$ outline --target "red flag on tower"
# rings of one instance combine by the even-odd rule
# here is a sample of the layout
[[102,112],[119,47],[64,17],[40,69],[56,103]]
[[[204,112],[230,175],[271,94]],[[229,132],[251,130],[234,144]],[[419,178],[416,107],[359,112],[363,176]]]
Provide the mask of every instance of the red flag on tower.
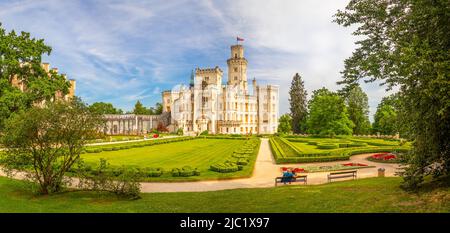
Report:
[[237,41],[244,41],[244,39],[239,37],[237,37]]

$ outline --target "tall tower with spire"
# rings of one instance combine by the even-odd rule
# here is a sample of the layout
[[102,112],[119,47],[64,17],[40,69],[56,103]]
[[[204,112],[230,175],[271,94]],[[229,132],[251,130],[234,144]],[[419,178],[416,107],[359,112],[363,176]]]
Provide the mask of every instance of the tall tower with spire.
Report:
[[244,56],[244,50],[243,45],[237,44],[231,46],[231,57],[227,60],[228,68],[228,80],[227,84],[230,85],[237,86],[246,93],[248,92],[247,75],[247,65],[248,63]]

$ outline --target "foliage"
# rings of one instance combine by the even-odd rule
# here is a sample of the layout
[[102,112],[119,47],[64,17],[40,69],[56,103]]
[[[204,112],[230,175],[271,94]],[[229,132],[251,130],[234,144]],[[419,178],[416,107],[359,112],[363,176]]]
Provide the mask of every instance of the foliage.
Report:
[[39,193],[46,194],[60,191],[64,186],[64,175],[79,158],[85,143],[96,136],[96,130],[104,124],[104,122],[99,115],[91,113],[85,104],[77,98],[75,98],[68,102],[57,101],[55,102],[49,102],[43,107],[34,107],[28,110],[15,114],[6,121],[4,133],[2,141],[6,148],[6,153],[3,165],[8,169],[21,169],[20,165],[22,160],[29,161],[32,167],[29,178],[39,184]]
[[143,106],[141,102],[138,100],[135,105],[133,110],[133,114],[140,115],[149,115],[151,114],[150,110]]
[[106,191],[111,192],[119,196],[128,198],[132,199],[136,199],[140,198],[140,185],[138,181],[139,175],[134,171],[123,167],[115,171],[119,175],[115,177],[112,173],[108,172],[108,167],[109,165],[105,159],[100,159],[100,162],[97,168],[89,173],[86,172],[87,170],[82,160],[77,164],[78,169],[76,173],[79,181],[77,185],[80,189],[86,190],[97,191]]
[[176,135],[183,136],[184,132],[182,128],[179,128],[176,133],[178,134]]
[[367,94],[363,92],[363,91],[359,85],[356,85],[347,93],[344,96],[348,112],[349,119],[353,122],[354,126],[353,131],[354,134],[362,135],[363,134],[368,134],[370,130],[369,113],[369,107]]
[[[50,55],[52,48],[45,44],[43,39],[38,39],[32,38],[28,32],[22,32],[18,36],[14,30],[7,34],[0,22],[0,119],[0,130],[4,127],[5,121],[13,114],[30,108],[35,104],[45,101],[49,101],[55,98],[56,93],[67,94],[70,86],[70,84],[63,75],[57,74],[54,70],[47,73],[41,65],[42,59],[42,55]],[[17,81],[27,84],[22,92],[18,87],[12,85],[12,83]]]
[[144,107],[140,101],[138,100],[135,105],[134,109],[133,109],[132,113],[138,115],[157,115],[161,114],[163,109],[163,106],[160,102],[156,103],[155,107],[152,107],[148,108]]
[[402,173],[405,182],[403,187],[415,189],[423,181],[423,177],[429,174],[435,177],[448,174],[450,167],[450,105],[449,63],[450,59],[450,17],[449,12],[450,2],[446,0],[427,1],[423,0],[396,0],[392,1],[374,0],[351,0],[343,11],[338,11],[335,20],[340,25],[347,26],[357,25],[357,29],[353,34],[362,38],[357,42],[359,46],[350,58],[346,59],[342,83],[348,88],[367,76],[369,82],[380,80],[387,85],[388,89],[395,86],[399,87],[400,109],[399,118],[408,130],[408,137],[413,140],[413,149],[407,161],[409,164]]
[[374,133],[379,133],[383,135],[394,135],[399,131],[399,127],[397,109],[395,103],[396,100],[395,95],[392,95],[387,97],[383,97],[383,98],[378,106],[374,117],[373,130]]
[[169,130],[164,124],[163,122],[158,122],[157,129],[156,127],[157,132],[168,132]]
[[89,108],[91,111],[101,115],[106,114],[123,114],[123,112],[121,109],[117,109],[110,103],[100,102],[96,102],[89,106]]
[[[310,137],[298,139],[291,138],[287,139],[276,137],[271,137],[269,141],[276,163],[299,163],[320,162],[324,162],[344,160],[348,160],[350,156],[363,153],[382,152],[401,152],[403,153],[408,151],[407,147],[397,147],[393,144],[387,143],[386,144],[374,143],[378,145],[370,148],[366,146],[369,141],[362,143],[355,139],[351,138],[345,141],[351,141],[355,140],[355,143],[348,142],[346,143],[340,143],[338,139],[330,139],[336,141],[333,143],[328,139],[321,139]],[[313,150],[298,145],[301,143],[307,147],[315,146],[317,148]]]
[[207,130],[204,131],[199,134],[202,135],[208,135],[209,133],[209,131]]
[[280,118],[277,132],[287,134],[291,132],[292,126],[291,128],[292,119],[290,115],[288,114],[283,114]]
[[314,134],[331,136],[336,135],[348,135],[352,134],[352,129],[354,125],[348,118],[347,109],[341,97],[337,93],[331,92],[325,88],[313,91],[313,96],[309,103],[309,116],[307,120],[308,132]]
[[306,119],[308,114],[307,107],[307,92],[304,86],[304,83],[300,75],[296,73],[292,80],[290,90],[289,92],[290,98],[289,97],[291,115],[292,119],[292,131],[297,134],[306,132]]

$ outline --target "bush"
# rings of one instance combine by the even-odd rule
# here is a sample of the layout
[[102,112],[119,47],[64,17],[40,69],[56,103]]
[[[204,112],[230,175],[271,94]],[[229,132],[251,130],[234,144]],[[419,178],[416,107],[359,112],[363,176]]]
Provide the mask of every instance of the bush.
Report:
[[[90,173],[86,173],[86,169],[85,164],[81,161],[77,164],[78,166],[77,176],[79,177],[78,188],[87,190],[100,191],[105,191],[114,193],[119,196],[134,199],[141,198],[139,197],[140,191],[140,185],[138,181],[139,177],[139,174],[135,173],[135,171],[123,167],[115,171],[116,174],[120,174],[116,177],[113,174],[114,169],[110,169],[105,159],[100,159],[100,163],[98,167]],[[96,174],[93,176],[89,174]]]
[[322,144],[318,144],[317,147],[319,149],[336,149],[340,147],[336,144],[330,143],[320,143]]
[[209,131],[207,130],[204,131],[199,134],[203,136],[204,135],[208,135],[209,133]]
[[213,172],[214,171],[222,173],[226,173],[238,171],[239,169],[237,164],[232,162],[227,162],[223,163],[219,163],[211,165],[210,168]]

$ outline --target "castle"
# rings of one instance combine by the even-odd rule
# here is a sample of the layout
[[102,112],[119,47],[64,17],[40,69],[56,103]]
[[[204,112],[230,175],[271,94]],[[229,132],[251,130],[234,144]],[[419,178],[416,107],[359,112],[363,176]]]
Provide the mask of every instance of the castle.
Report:
[[170,128],[174,131],[180,129],[185,133],[192,133],[197,134],[206,131],[213,134],[272,134],[277,132],[279,105],[279,87],[275,85],[257,85],[256,79],[252,79],[252,91],[248,90],[247,69],[248,62],[244,55],[244,49],[243,45],[237,44],[231,46],[231,57],[227,60],[228,70],[228,76],[226,84],[222,84],[223,71],[219,67],[202,69],[197,67],[192,74],[189,86],[182,85],[170,91],[165,91],[162,93],[163,105],[163,113],[170,113]]

